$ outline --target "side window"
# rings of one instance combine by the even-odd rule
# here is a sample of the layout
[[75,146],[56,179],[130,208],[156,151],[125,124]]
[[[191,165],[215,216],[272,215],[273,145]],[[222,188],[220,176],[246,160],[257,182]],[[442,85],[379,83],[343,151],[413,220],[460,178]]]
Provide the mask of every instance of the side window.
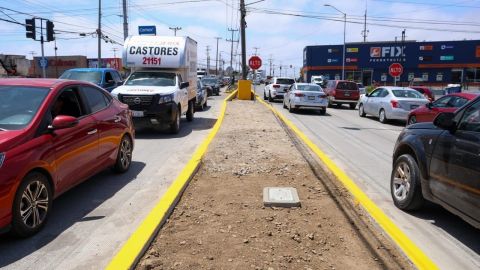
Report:
[[109,105],[110,101],[101,91],[95,88],[87,86],[83,86],[82,90],[87,102],[87,105],[90,109],[90,113],[94,113],[101,110],[105,108]]
[[466,109],[461,120],[459,124],[459,130],[472,131],[476,132],[480,132],[480,101],[477,101],[476,103]]
[[443,97],[437,100],[433,103],[434,107],[440,108],[444,108],[448,106],[448,104],[452,98],[452,96],[446,96],[444,97]]
[[459,97],[458,96],[454,102],[453,101],[453,106],[458,108],[464,106],[467,102],[468,104],[468,100],[464,98]]
[[379,88],[375,90],[371,93],[370,97],[379,97],[379,96],[381,93],[383,89],[381,88]]
[[389,91],[385,89],[382,89],[382,91],[379,95],[379,97],[385,97],[389,95]]
[[113,81],[113,77],[111,73],[112,72],[106,72],[105,75],[105,83],[109,84],[108,83],[109,81]]
[[114,80],[115,82],[120,83],[122,82],[122,79],[119,73],[115,71],[116,72],[111,73],[113,74]]
[[60,94],[52,105],[51,110],[52,119],[59,115],[65,115],[74,117],[78,118],[86,114],[79,97],[78,87],[68,87],[63,89]]

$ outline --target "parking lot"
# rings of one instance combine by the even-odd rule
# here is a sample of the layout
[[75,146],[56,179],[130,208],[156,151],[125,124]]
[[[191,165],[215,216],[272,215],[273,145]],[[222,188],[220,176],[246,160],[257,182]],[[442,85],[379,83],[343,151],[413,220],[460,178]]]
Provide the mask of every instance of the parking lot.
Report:
[[74,188],[56,200],[49,221],[43,230],[34,236],[26,239],[18,239],[5,235],[0,237],[0,269],[103,269],[157,202],[188,161],[198,145],[206,136],[218,118],[222,96],[215,96],[208,99],[208,106],[205,111],[196,112],[194,122],[188,122],[182,117],[180,133],[175,135],[148,129],[137,129],[131,169],[123,175],[113,174],[109,169]]
[[[316,112],[308,111],[300,111],[296,113],[289,113],[288,110],[282,108],[282,100],[276,100],[271,104],[290,120],[316,144],[359,185],[366,194],[442,269],[476,269],[480,267],[478,231],[458,217],[450,213],[437,205],[429,204],[419,212],[407,213],[397,209],[393,204],[390,192],[390,178],[392,166],[392,155],[394,146],[398,136],[406,124],[402,122],[391,122],[387,124],[380,123],[377,118],[360,118],[357,110],[351,110],[346,106],[339,108],[328,108],[325,115],[320,115]],[[255,90],[259,98],[263,97],[263,85],[257,85]]]

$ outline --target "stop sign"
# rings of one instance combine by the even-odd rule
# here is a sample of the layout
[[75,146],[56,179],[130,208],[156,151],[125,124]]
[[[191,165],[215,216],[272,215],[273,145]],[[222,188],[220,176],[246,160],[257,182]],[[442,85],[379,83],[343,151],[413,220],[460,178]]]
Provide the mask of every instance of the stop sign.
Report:
[[394,63],[389,66],[389,74],[394,77],[398,77],[399,76],[403,73],[403,66],[399,63]]
[[252,56],[249,60],[248,63],[250,68],[254,70],[255,70],[259,69],[262,65],[262,61],[260,57],[256,56]]

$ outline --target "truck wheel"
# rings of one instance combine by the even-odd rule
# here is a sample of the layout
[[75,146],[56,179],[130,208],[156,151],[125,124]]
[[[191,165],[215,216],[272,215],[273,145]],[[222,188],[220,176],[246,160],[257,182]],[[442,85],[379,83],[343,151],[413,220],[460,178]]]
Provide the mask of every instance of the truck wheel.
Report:
[[269,92],[268,100],[269,102],[273,102],[274,101],[271,95],[271,92]]
[[189,101],[188,105],[188,109],[186,115],[186,120],[190,122],[194,120],[194,105],[192,101]]
[[424,202],[424,199],[422,193],[420,179],[420,171],[417,163],[413,157],[407,153],[397,158],[393,167],[391,175],[391,193],[393,201],[396,207],[405,211],[412,210],[416,210],[420,209]]
[[350,103],[349,106],[349,108],[353,110],[354,108],[355,110],[356,104],[354,103]]
[[178,107],[174,107],[173,111],[172,112],[174,115],[174,120],[170,125],[170,133],[173,134],[178,134],[180,130],[180,112]]
[[46,176],[39,172],[30,172],[23,180],[17,191],[13,204],[12,223],[12,231],[16,236],[23,237],[28,237],[38,232],[43,227],[47,220],[52,206],[52,196],[53,198],[51,187]]

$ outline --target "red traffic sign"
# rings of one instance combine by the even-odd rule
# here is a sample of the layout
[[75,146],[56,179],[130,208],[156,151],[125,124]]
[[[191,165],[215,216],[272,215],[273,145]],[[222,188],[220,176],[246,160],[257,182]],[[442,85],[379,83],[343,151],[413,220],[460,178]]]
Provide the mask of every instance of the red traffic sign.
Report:
[[262,61],[260,57],[256,56],[252,56],[249,60],[248,63],[250,68],[254,70],[255,70],[259,69],[262,65]]
[[400,76],[403,72],[403,66],[399,63],[394,63],[389,66],[389,73],[392,77],[396,77]]

